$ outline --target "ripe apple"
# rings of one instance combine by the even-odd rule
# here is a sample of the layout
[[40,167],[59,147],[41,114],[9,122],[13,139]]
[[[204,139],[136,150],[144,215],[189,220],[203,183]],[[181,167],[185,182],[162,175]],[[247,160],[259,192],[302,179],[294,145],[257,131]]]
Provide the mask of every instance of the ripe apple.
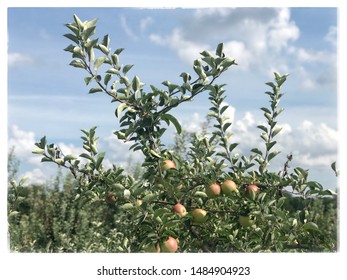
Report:
[[116,198],[112,192],[108,192],[106,195],[105,200],[107,203],[114,204],[116,202]]
[[137,205],[140,206],[142,205],[142,200],[141,199],[137,199],[136,202]]
[[183,204],[178,203],[176,204],[175,204],[173,208],[173,212],[177,213],[178,215],[182,217],[188,214],[187,213],[185,206],[181,205]]
[[224,181],[221,185],[222,193],[226,195],[230,195],[233,192],[237,191],[237,186],[235,182],[231,180],[228,180]]
[[218,196],[219,196],[219,195],[221,191],[221,186],[216,183],[214,183],[206,187],[205,191],[208,197],[210,198],[214,198]]
[[176,168],[176,164],[171,160],[164,160],[162,166],[163,169],[165,170],[174,169]]
[[251,184],[246,187],[245,193],[250,199],[254,200],[255,198],[256,193],[259,192],[260,188],[257,186],[253,184]]
[[244,216],[240,215],[239,218],[239,222],[241,225],[241,226],[246,228],[247,227],[252,226],[255,222],[255,217],[251,216]]
[[159,245],[153,244],[147,244],[149,245],[145,246],[144,251],[150,253],[160,253],[161,250]]
[[192,221],[195,223],[204,223],[207,219],[207,211],[204,210],[204,209],[196,208],[198,209],[194,209],[192,213]]
[[163,252],[176,252],[178,249],[178,241],[174,238],[170,236],[169,235],[168,239],[161,244],[161,248]]

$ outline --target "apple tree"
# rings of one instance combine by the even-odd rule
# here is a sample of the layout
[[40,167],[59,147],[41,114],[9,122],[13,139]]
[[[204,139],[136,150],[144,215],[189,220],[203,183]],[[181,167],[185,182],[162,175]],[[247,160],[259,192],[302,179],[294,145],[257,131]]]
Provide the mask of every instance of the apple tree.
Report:
[[[117,166],[107,169],[103,164],[105,153],[98,150],[96,128],[82,129],[82,145],[85,152],[77,156],[66,154],[55,145],[48,143],[46,137],[41,138],[33,152],[42,155],[42,162],[51,162],[70,171],[77,183],[78,194],[75,199],[97,204],[104,203],[115,212],[114,237],[119,243],[117,252],[241,252],[336,251],[336,242],[326,238],[324,230],[319,225],[312,206],[318,197],[336,195],[333,191],[327,190],[318,182],[308,180],[308,171],[300,167],[291,168],[292,155],[288,154],[281,170],[270,170],[271,162],[279,153],[276,137],[282,130],[277,121],[283,110],[279,105],[284,95],[281,90],[288,76],[274,72],[274,81],[266,83],[270,90],[265,93],[269,101],[269,105],[260,109],[264,115],[265,125],[259,125],[259,138],[263,145],[262,149],[252,148],[248,157],[234,152],[238,144],[233,142],[231,121],[226,118],[225,111],[229,108],[223,104],[225,97],[224,84],[217,84],[219,76],[237,66],[236,61],[225,54],[222,43],[218,45],[214,53],[205,50],[200,53],[201,57],[194,61],[192,74],[184,72],[180,74],[181,83],[173,83],[168,80],[159,85],[145,86],[138,76],[129,74],[134,65],[121,63],[122,47],[111,52],[109,35],[104,35],[102,39],[94,38],[97,20],[83,21],[74,14],[72,23],[65,24],[70,33],[63,35],[72,43],[64,49],[73,56],[70,65],[86,72],[84,82],[89,88],[89,94],[106,94],[115,105],[115,115],[119,120],[119,129],[114,131],[114,136],[123,141],[132,143],[130,151],[142,151],[144,159],[141,164],[144,171],[141,177],[136,179]],[[178,135],[182,133],[182,128],[174,113],[181,104],[194,101],[195,97],[204,93],[210,102],[209,115],[213,128],[200,135],[193,134],[184,154],[169,148],[161,141],[169,125],[173,125]],[[302,199],[302,207],[294,212],[288,210],[286,202],[292,196]],[[99,242],[110,242],[110,236],[101,236]]]

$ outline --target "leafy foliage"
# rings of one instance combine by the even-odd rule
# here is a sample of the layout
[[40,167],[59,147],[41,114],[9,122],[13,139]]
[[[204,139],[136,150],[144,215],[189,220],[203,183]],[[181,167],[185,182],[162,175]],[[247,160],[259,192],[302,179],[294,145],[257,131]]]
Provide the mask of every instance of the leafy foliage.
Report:
[[[270,161],[278,155],[275,138],[282,130],[277,124],[277,119],[284,109],[277,107],[284,94],[280,91],[288,76],[274,73],[274,82],[266,83],[272,90],[266,93],[270,100],[270,106],[262,108],[267,125],[259,125],[260,137],[264,144],[264,151],[254,147],[249,158],[233,152],[238,144],[232,141],[232,123],[224,116],[228,107],[223,104],[225,97],[224,85],[215,83],[222,74],[237,63],[223,53],[223,43],[218,45],[214,54],[208,51],[201,52],[201,58],[195,60],[193,65],[194,77],[188,73],[181,73],[182,83],[177,85],[165,80],[160,88],[151,84],[147,90],[138,76],[128,77],[133,64],[120,64],[121,48],[111,52],[109,35],[104,36],[102,40],[92,38],[95,32],[97,20],[82,22],[75,14],[73,23],[65,24],[72,33],[63,35],[72,42],[65,50],[72,54],[71,66],[85,70],[88,75],[84,79],[90,94],[105,93],[116,104],[115,115],[119,120],[120,129],[114,132],[117,139],[133,142],[130,150],[143,152],[143,174],[135,177],[125,173],[123,169],[116,166],[106,170],[103,164],[105,153],[99,152],[97,146],[96,127],[82,131],[82,145],[85,152],[77,156],[64,154],[57,145],[47,143],[46,137],[41,138],[33,152],[42,155],[42,162],[50,162],[71,171],[63,190],[48,191],[40,187],[32,187],[25,195],[22,181],[18,185],[13,181],[9,194],[9,213],[11,244],[13,250],[24,251],[54,251],[139,252],[160,247],[170,236],[179,242],[178,252],[194,252],[335,251],[337,247],[336,240],[336,207],[319,197],[327,195],[335,197],[336,193],[325,189],[318,182],[308,181],[308,171],[300,167],[289,170],[293,155],[289,154],[282,170],[270,171]],[[213,126],[211,131],[188,135],[182,128],[172,111],[183,103],[190,101],[203,92],[207,92],[211,106],[208,114]],[[176,128],[177,135],[175,149],[171,150],[162,143],[161,139],[170,123]],[[231,180],[236,184],[237,189],[210,197],[206,191],[207,187],[214,184],[216,188]],[[206,221],[195,222],[192,218],[194,209],[202,209],[207,212]],[[172,209],[178,203],[184,205],[188,215],[178,215]],[[298,196],[301,200],[300,208],[290,207]],[[323,212],[319,206],[325,202],[329,210]],[[171,161],[171,167],[164,167],[164,161]],[[22,205],[28,199],[30,203],[26,208]],[[44,206],[37,205],[40,201]]]

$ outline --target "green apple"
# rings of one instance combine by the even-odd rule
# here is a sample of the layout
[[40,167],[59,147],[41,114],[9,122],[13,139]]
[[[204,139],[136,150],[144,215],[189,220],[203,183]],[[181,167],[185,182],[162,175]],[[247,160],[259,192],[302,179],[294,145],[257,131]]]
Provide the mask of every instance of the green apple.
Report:
[[153,244],[147,244],[149,245],[145,246],[144,251],[150,253],[159,253],[161,250],[159,245]]
[[247,215],[249,216],[244,216],[240,215],[239,218],[239,223],[240,223],[242,227],[248,227],[252,226],[255,222],[255,217],[251,216]]
[[168,239],[161,244],[161,248],[163,252],[176,252],[178,249],[178,243],[177,239],[174,238],[170,236],[169,235]]
[[222,193],[228,196],[229,195],[234,192],[237,191],[237,186],[235,182],[231,180],[228,180],[224,181],[221,185]]
[[187,215],[187,212],[185,206],[181,205],[183,204],[178,203],[176,204],[175,204],[172,210],[180,216],[182,217]]
[[141,199],[137,199],[136,202],[137,205],[140,206],[142,205],[142,200]]
[[162,168],[165,170],[174,169],[176,168],[176,164],[171,160],[164,160],[162,164]]
[[204,210],[204,209],[196,208],[198,209],[194,209],[192,213],[192,221],[195,223],[199,223],[197,224],[204,223],[207,219],[207,211]]
[[216,184],[218,183],[214,183],[206,187],[205,191],[208,197],[210,198],[214,198],[220,195],[221,189],[220,185]]

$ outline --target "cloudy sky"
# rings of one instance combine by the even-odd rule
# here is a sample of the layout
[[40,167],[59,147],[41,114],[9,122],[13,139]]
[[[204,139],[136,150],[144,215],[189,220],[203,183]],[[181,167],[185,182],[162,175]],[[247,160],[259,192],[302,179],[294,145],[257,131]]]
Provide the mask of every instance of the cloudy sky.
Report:
[[[337,129],[337,8],[240,8],[172,9],[98,8],[8,8],[8,149],[15,148],[15,152],[21,163],[20,175],[30,175],[30,181],[44,181],[56,173],[57,169],[50,164],[40,164],[40,157],[30,154],[35,142],[45,135],[50,143],[58,143],[65,153],[81,154],[80,130],[98,126],[97,133],[99,137],[100,150],[107,151],[107,161],[125,165],[131,154],[133,161],[142,159],[140,154],[125,153],[127,146],[118,141],[111,133],[119,127],[114,114],[115,104],[102,94],[89,95],[83,79],[87,75],[82,70],[68,66],[71,60],[70,54],[62,50],[71,42],[61,35],[69,32],[63,25],[73,21],[73,14],[77,14],[81,20],[99,19],[97,26],[97,38],[109,33],[112,49],[126,48],[120,57],[122,64],[135,64],[128,76],[138,75],[147,87],[152,84],[159,87],[162,81],[180,82],[180,72],[194,73],[191,64],[203,50],[214,51],[218,43],[224,42],[226,55],[234,57],[239,65],[230,69],[218,83],[226,83],[227,101],[230,106],[229,113],[233,121],[233,141],[240,143],[237,151],[248,155],[251,148],[259,146],[259,130],[255,127],[265,121],[259,108],[268,106],[265,82],[272,81],[274,71],[290,74],[283,88],[285,95],[280,103],[285,109],[277,122],[284,128],[278,138],[280,154],[272,166],[275,170],[284,164],[287,154],[293,153],[292,167],[299,166],[310,170],[310,179],[319,181],[327,188],[336,189],[337,182],[329,165],[337,159],[338,134]],[[174,112],[185,129],[197,132],[210,107],[206,95],[197,98],[193,104],[187,104]],[[169,129],[165,139],[170,144],[173,130]]]

